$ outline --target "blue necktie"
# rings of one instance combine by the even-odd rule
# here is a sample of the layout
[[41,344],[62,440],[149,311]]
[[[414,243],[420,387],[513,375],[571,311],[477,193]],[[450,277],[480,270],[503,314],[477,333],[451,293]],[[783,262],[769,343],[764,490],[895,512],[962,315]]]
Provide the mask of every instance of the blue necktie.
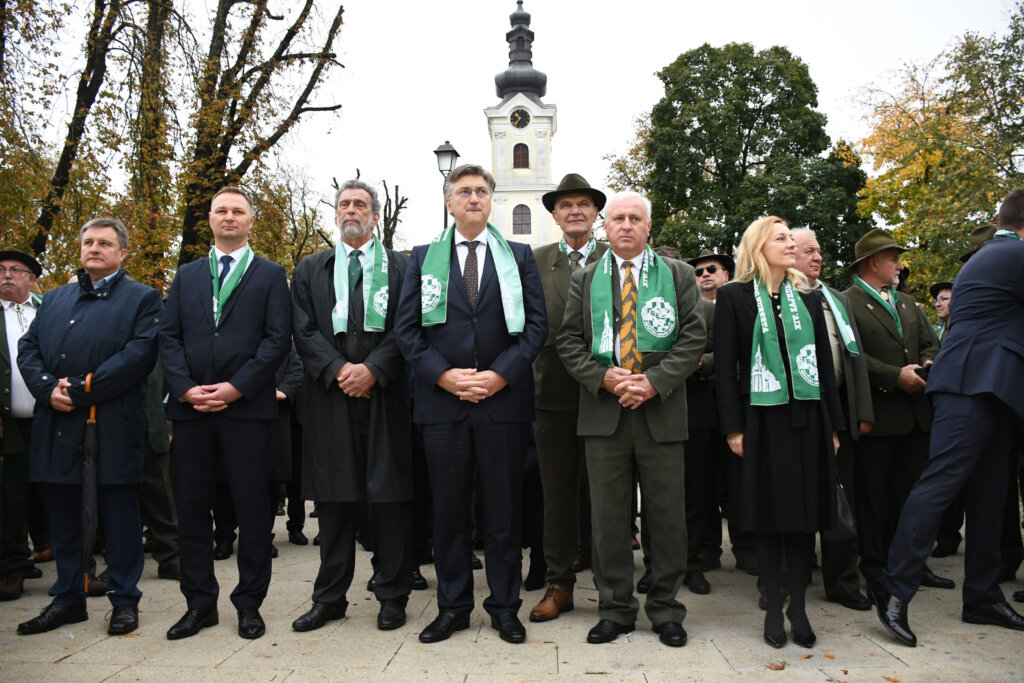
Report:
[[218,287],[223,289],[224,282],[231,268],[233,260],[230,255],[224,255],[219,259],[223,266],[218,279]]

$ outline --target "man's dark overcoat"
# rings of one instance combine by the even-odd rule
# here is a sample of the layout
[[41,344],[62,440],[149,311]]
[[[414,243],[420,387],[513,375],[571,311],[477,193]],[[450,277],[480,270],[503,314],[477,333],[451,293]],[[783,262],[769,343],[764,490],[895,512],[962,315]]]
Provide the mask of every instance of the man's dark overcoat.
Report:
[[[99,440],[98,483],[102,485],[140,484],[143,477],[143,446],[146,435],[145,395],[147,377],[157,359],[156,339],[162,308],[160,295],[154,289],[125,277],[123,269],[96,290],[87,281],[65,285],[46,294],[35,320],[19,343],[18,366],[36,401],[30,456],[30,481],[78,485],[82,480],[82,450],[89,404],[97,405],[97,428]],[[49,398],[59,379],[67,376],[71,384],[67,392],[77,408],[69,414],[53,410]],[[85,376],[92,371],[91,393],[85,394]]]
[[[334,335],[331,312],[336,302],[334,283],[335,250],[330,249],[305,258],[295,270],[292,283],[294,341],[305,368],[307,383],[303,438],[303,496],[319,502],[396,502],[412,500],[410,396],[408,367],[395,341],[394,323],[408,256],[387,249],[389,294],[384,332],[363,331],[363,295],[350,297],[349,332]],[[349,398],[337,386],[335,378],[346,362],[364,363],[377,379],[369,399]],[[369,404],[368,453],[363,453],[356,414],[361,402]]]

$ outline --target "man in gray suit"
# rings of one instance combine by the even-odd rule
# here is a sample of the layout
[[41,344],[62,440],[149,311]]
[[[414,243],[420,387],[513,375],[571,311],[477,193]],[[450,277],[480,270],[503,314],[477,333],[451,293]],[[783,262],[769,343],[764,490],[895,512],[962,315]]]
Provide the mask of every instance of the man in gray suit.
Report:
[[588,643],[606,643],[633,629],[639,605],[633,594],[633,555],[629,545],[633,476],[637,471],[651,534],[652,582],[644,608],[663,644],[680,648],[688,640],[682,624],[686,609],[676,598],[686,570],[686,543],[683,444],[687,437],[685,379],[695,371],[705,348],[705,333],[694,270],[683,262],[656,256],[647,244],[651,226],[649,201],[635,193],[622,193],[609,200],[604,225],[611,247],[604,257],[573,275],[563,323],[557,337],[558,350],[568,372],[580,383],[578,432],[584,436],[592,505],[594,576],[600,594],[599,623],[588,633]]
[[574,561],[580,548],[590,549],[590,538],[581,538],[581,528],[589,531],[589,498],[580,494],[580,476],[586,477],[583,438],[578,436],[576,427],[579,415],[579,385],[567,372],[556,350],[555,337],[563,318],[572,273],[598,260],[608,249],[607,243],[597,242],[591,229],[605,203],[605,194],[593,188],[579,174],[568,174],[555,190],[544,194],[542,200],[563,232],[560,241],[534,249],[545,297],[548,325],[547,338],[533,365],[536,390],[534,431],[544,497],[543,535],[548,587],[544,597],[530,613],[531,622],[547,621],[573,609]]
[[[819,244],[813,231],[807,228],[792,228],[791,233],[796,244],[796,268],[806,276],[811,287],[821,295],[832,350],[833,362],[841,401],[847,417],[849,429],[839,434],[840,446],[836,455],[838,473],[851,505],[854,501],[853,441],[872,430],[874,419],[870,386],[864,357],[859,352],[860,336],[856,321],[849,312],[850,303],[846,296],[819,280],[822,262]],[[871,604],[861,591],[857,567],[857,537],[844,540],[822,540],[822,573],[827,598],[850,609],[863,611],[870,610]],[[842,337],[835,316],[840,316],[848,322],[853,334],[856,351]]]

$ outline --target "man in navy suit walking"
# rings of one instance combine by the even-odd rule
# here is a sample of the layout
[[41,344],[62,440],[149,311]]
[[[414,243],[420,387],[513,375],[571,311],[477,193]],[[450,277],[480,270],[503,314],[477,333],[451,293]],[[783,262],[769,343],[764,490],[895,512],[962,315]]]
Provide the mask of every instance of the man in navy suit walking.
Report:
[[213,195],[209,219],[215,242],[209,257],[187,264],[178,271],[168,293],[158,341],[170,395],[167,414],[175,422],[173,447],[177,482],[182,591],[187,601],[187,612],[166,634],[172,640],[194,636],[201,628],[218,624],[218,586],[214,573],[211,515],[218,478],[225,477],[230,488],[239,528],[238,583],[230,597],[238,612],[239,636],[258,639],[266,629],[258,610],[267,592],[271,574],[271,514],[266,502],[269,432],[277,413],[275,372],[291,348],[291,305],[284,268],[255,255],[246,242],[254,220],[251,200],[239,188],[225,187]]
[[933,545],[944,512],[962,488],[966,497],[966,537],[962,622],[1024,630],[1024,618],[1009,606],[997,584],[1000,570],[1000,534],[1007,489],[1005,480],[1013,427],[1024,414],[1024,318],[1024,190],[1014,190],[1001,202],[996,236],[963,267],[954,282],[952,311],[943,345],[933,365],[926,390],[932,400],[935,413],[931,437],[929,461],[907,500],[888,554],[887,568],[871,587],[880,620],[903,644],[916,647],[916,638],[907,621],[907,606],[919,587],[924,562]]
[[521,579],[521,504],[524,462],[534,410],[533,362],[547,335],[545,301],[535,260],[527,245],[506,241],[488,221],[495,180],[480,165],[462,165],[451,172],[444,183],[445,202],[455,221],[430,244],[414,248],[405,278],[396,321],[396,341],[415,373],[414,422],[421,424],[434,502],[433,524],[439,615],[420,635],[421,642],[437,642],[468,626],[473,604],[471,527],[474,472],[479,482],[478,501],[482,506],[486,573],[491,595],[483,602],[492,624],[506,642],[522,643],[526,633],[517,616]]

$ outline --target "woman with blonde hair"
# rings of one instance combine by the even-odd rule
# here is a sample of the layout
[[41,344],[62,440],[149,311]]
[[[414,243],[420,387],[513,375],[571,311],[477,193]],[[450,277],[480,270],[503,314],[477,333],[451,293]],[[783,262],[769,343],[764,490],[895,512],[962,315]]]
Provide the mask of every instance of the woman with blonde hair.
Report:
[[790,603],[787,611],[795,643],[810,648],[816,639],[805,612],[805,592],[809,579],[815,532],[834,526],[834,463],[837,435],[844,423],[834,375],[828,331],[819,298],[805,294],[806,279],[795,267],[795,244],[785,221],[770,215],[753,222],[743,234],[737,254],[736,279],[718,290],[715,321],[715,355],[717,371],[717,400],[721,427],[736,460],[733,464],[729,516],[732,523],[751,532],[768,605],[764,625],[764,640],[776,648],[786,645],[780,586],[784,559],[787,568]]

